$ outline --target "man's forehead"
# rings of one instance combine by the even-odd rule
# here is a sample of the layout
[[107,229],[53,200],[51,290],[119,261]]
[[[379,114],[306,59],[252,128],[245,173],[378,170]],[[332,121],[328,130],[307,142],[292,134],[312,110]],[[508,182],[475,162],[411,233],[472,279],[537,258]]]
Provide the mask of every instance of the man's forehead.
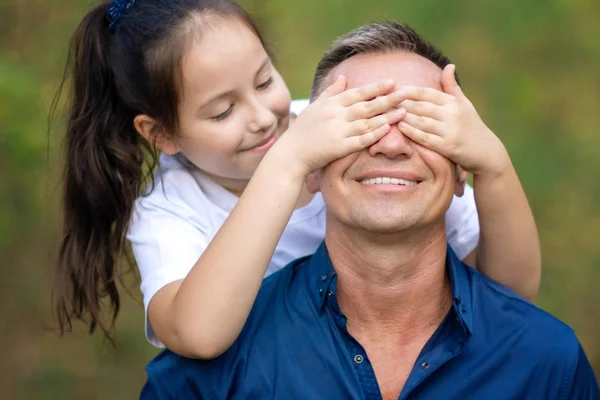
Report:
[[324,86],[326,87],[333,83],[338,76],[343,74],[348,80],[348,89],[370,84],[382,82],[388,79],[393,79],[397,87],[404,86],[422,86],[442,90],[441,83],[441,69],[431,61],[414,53],[396,51],[392,52],[359,54],[344,61],[333,69],[328,75]]

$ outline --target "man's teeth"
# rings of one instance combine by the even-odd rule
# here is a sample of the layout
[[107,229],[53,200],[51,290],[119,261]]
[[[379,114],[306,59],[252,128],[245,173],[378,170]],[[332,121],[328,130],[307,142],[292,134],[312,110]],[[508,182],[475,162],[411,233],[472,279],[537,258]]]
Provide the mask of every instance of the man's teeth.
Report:
[[419,182],[414,181],[410,181],[402,179],[386,177],[378,177],[376,178],[367,179],[360,181],[360,184],[366,185],[381,184],[386,184],[401,185],[410,186],[415,185]]

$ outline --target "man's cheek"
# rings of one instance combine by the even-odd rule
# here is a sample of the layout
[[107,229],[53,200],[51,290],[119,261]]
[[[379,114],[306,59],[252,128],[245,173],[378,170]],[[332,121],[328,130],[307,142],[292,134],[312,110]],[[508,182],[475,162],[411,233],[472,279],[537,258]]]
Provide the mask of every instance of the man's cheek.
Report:
[[330,201],[334,201],[339,196],[343,196],[347,195],[347,179],[352,179],[351,171],[352,165],[360,155],[357,153],[353,153],[330,163],[321,170],[319,182],[320,182],[320,190],[324,195],[333,196]]
[[346,174],[350,169],[352,165],[357,159],[360,155],[360,152],[355,152],[341,158],[332,162],[323,168],[323,175],[330,179],[340,178],[344,178]]
[[453,173],[455,168],[456,168],[454,163],[444,156],[434,151],[419,145],[417,150],[425,163],[434,171],[439,171],[442,169],[447,169],[449,173]]

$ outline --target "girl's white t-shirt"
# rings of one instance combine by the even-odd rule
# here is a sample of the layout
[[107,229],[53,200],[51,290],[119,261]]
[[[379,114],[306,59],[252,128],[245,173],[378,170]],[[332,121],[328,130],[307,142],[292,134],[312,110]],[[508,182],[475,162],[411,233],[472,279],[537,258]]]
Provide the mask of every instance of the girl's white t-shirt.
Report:
[[[162,154],[159,161],[162,174],[156,177],[154,190],[136,200],[128,235],[141,277],[141,291],[143,296],[146,318],[146,336],[149,342],[157,347],[164,347],[155,334],[147,317],[148,306],[153,296],[167,284],[183,279],[194,265],[226,219],[238,200],[236,196],[214,182],[199,170],[188,164],[183,157]],[[266,273],[267,276],[280,269],[293,260],[313,253],[325,237],[325,206],[321,194],[317,193],[309,204],[294,211],[277,246]],[[477,245],[479,237],[479,225],[472,187],[467,186],[462,197],[454,197],[446,216],[447,238],[452,248],[461,259],[473,251]],[[294,101],[291,106],[292,112],[299,113],[306,101]]]

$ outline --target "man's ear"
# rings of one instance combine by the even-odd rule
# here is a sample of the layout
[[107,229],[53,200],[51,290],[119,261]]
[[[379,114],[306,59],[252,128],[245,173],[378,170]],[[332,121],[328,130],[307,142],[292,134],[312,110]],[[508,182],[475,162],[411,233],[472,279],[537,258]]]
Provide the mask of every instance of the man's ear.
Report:
[[456,176],[455,189],[455,195],[459,197],[461,197],[464,193],[464,189],[467,181],[468,175],[467,171],[463,170],[460,166],[456,165],[456,169],[455,172]]
[[157,149],[166,154],[174,154],[178,152],[178,148],[176,144],[167,134],[159,123],[153,118],[144,114],[139,114],[134,119],[134,126],[138,133],[146,139],[150,143],[154,143]]
[[317,171],[311,173],[307,176],[305,181],[307,189],[312,193],[315,193],[320,191],[321,170],[317,170]]

